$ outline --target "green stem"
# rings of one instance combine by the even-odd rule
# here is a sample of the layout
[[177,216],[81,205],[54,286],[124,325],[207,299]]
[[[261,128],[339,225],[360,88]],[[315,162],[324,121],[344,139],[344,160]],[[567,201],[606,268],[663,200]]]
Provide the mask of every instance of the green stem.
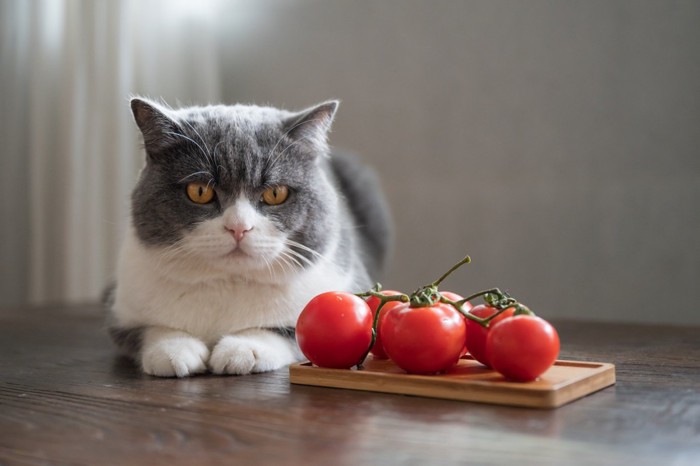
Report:
[[[361,369],[364,362],[373,347],[376,340],[378,330],[377,327],[381,309],[387,302],[398,301],[405,302],[409,302],[409,298],[406,294],[390,295],[385,295],[377,291],[371,290],[363,293],[357,293],[356,295],[362,298],[370,296],[373,296],[381,300],[373,318],[371,340],[368,349],[356,365],[357,369]],[[376,285],[381,289],[379,284]]]
[[[474,298],[472,297],[462,299],[458,301],[454,301],[441,295],[440,301],[451,305],[466,318],[475,322],[479,324],[484,327],[488,327],[489,322],[502,313],[506,311],[510,307],[505,307],[501,309],[497,309],[496,313],[490,316],[485,318],[481,318],[467,311],[462,307],[464,303]],[[477,297],[487,292],[482,292],[476,295]]]
[[467,256],[464,258],[456,264],[430,285],[428,286],[436,287],[446,278],[453,272],[464,264],[472,262],[470,256]]
[[489,323],[498,316],[504,312],[508,309],[509,309],[507,306],[506,308],[498,309],[496,313],[486,318],[483,318],[481,324],[484,327],[488,327]]
[[502,297],[506,295],[498,288],[492,288],[490,289],[484,290],[473,294],[463,299],[463,301],[470,301],[478,297],[483,296],[489,294],[498,295],[496,296]]

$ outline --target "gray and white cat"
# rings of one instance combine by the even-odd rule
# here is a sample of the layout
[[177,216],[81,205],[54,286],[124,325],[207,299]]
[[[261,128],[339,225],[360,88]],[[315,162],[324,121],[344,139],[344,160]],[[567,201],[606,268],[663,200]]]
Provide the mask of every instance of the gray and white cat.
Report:
[[135,97],[130,103],[136,123],[142,132],[147,160],[132,195],[132,220],[120,253],[116,287],[111,291],[109,329],[114,341],[150,375],[182,377],[209,371],[219,374],[242,374],[274,370],[301,359],[292,329],[301,310],[314,295],[329,290],[368,290],[383,264],[389,240],[388,211],[373,173],[350,157],[330,153],[326,138],[339,102],[330,101],[298,113],[258,106],[213,106],[172,109],[152,101]]

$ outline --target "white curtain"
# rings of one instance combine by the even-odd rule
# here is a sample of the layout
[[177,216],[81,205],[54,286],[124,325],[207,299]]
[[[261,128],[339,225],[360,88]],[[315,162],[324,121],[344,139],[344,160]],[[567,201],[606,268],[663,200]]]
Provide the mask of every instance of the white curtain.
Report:
[[[120,240],[128,222],[129,196],[143,159],[128,104],[130,94],[162,97],[171,104],[217,102],[221,96],[216,33],[216,2],[141,0],[0,0],[2,71],[2,173],[3,193],[10,192],[21,205],[3,203],[4,222],[19,220],[13,227],[3,225],[4,252],[9,252],[13,240],[26,245],[27,265],[17,278],[17,286],[24,287],[31,303],[95,300],[113,275]],[[23,218],[29,227],[26,236],[19,237]],[[11,264],[5,263],[3,275],[11,275]]]

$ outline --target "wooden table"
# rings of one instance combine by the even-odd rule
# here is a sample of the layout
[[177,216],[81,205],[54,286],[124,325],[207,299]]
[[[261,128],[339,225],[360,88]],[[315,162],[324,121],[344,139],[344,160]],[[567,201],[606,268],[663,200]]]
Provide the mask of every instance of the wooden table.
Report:
[[185,379],[160,379],[143,375],[128,361],[117,357],[101,325],[99,306],[7,310],[0,313],[0,464],[194,464],[357,465],[531,464],[700,465],[700,328],[561,321],[555,323],[563,340],[561,358],[613,362],[617,369],[617,385],[554,410],[528,409],[324,388],[289,385],[288,370],[249,376],[201,376]]

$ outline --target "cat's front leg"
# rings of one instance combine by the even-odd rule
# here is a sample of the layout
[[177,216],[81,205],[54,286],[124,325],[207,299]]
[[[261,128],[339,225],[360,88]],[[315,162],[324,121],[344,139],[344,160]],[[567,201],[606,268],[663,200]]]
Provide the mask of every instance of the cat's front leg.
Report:
[[280,332],[263,329],[251,329],[231,335],[227,335],[221,338],[212,351],[209,361],[209,367],[212,372],[219,374],[234,374],[239,375],[272,371],[303,359],[291,332],[285,335],[284,331]]
[[163,327],[148,327],[144,329],[140,360],[143,371],[147,374],[164,377],[184,377],[207,371],[206,362],[209,357],[209,350],[204,342],[185,332]]

